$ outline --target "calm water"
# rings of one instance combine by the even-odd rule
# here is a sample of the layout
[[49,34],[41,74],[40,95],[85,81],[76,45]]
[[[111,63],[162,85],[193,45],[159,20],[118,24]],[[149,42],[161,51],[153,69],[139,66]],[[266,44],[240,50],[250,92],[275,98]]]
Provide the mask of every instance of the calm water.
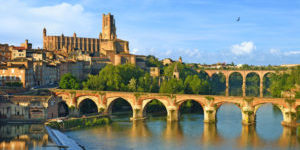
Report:
[[[297,136],[297,131],[289,128],[285,128],[281,126],[282,116],[281,112],[268,104],[264,105],[258,110],[256,118],[257,122],[256,126],[249,127],[241,125],[241,110],[234,105],[224,104],[220,108],[217,113],[218,122],[214,125],[203,124],[203,115],[199,114],[188,115],[184,115],[179,122],[168,123],[165,117],[157,117],[151,118],[143,122],[130,122],[127,116],[123,118],[114,118],[115,122],[111,125],[102,127],[66,132],[66,134],[88,149],[89,150],[97,149],[118,150],[163,149],[177,150],[200,149],[289,149],[300,149],[300,135]],[[7,126],[0,126],[0,138],[1,142],[0,149],[29,149],[57,149],[52,147],[44,147],[54,145],[48,140],[48,136],[45,132],[43,125],[24,125],[16,126],[11,125]],[[3,147],[3,144],[7,146],[8,144],[12,147]]]
[[3,150],[18,150],[39,149],[43,149],[47,150],[58,149],[54,147],[48,147],[50,146],[54,146],[54,144],[49,140],[48,135],[46,132],[43,124],[29,124],[17,125],[13,125],[9,124],[11,125],[0,125],[0,149]]

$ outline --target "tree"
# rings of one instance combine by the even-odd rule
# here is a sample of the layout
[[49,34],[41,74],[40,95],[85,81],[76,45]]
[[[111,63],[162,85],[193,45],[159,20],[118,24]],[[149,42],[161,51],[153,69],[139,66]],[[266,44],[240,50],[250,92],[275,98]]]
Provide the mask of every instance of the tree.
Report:
[[163,66],[161,62],[161,61],[158,60],[155,56],[149,55],[146,57],[146,66],[149,67],[157,67],[161,68]]
[[79,81],[70,73],[66,73],[68,74],[64,74],[61,79],[59,83],[59,87],[63,89],[80,89],[80,85]]
[[[277,74],[271,75],[270,82],[271,80],[270,91],[272,96],[275,97],[281,97],[281,92],[284,91],[289,91],[292,89],[296,88],[296,85],[300,86],[300,66],[294,68],[292,68],[291,71],[279,74]],[[297,97],[298,95],[297,93],[300,91],[296,91],[296,95]]]
[[132,78],[137,79],[144,75],[145,74],[143,70],[133,65],[127,64],[123,64],[125,65],[112,66],[114,65],[107,65],[100,71],[98,75],[89,75],[88,79],[87,81],[83,83],[84,89],[97,90],[118,91],[126,91],[130,90],[128,88],[129,82]]
[[183,82],[181,79],[171,78],[172,79],[168,80],[163,81],[163,82],[160,88],[160,93],[170,93],[172,94],[179,93],[183,94],[184,93],[184,89]]
[[137,90],[137,82],[135,78],[132,78],[129,82],[128,87],[129,91],[134,92],[138,91]]
[[155,78],[151,77],[149,73],[144,74],[146,75],[140,77],[138,81],[138,87],[137,91],[142,92],[151,92],[155,93],[159,91],[158,80],[158,78]]

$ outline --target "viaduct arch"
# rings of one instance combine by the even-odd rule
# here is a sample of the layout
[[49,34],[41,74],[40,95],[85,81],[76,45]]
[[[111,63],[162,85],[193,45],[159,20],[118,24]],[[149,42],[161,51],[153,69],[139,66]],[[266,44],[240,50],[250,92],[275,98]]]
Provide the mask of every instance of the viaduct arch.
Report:
[[254,124],[256,112],[261,105],[267,103],[271,103],[279,107],[283,115],[283,119],[282,124],[286,126],[295,126],[297,117],[296,109],[300,104],[300,99],[271,98],[255,97],[222,96],[212,95],[208,96],[208,95],[179,94],[153,93],[145,93],[123,92],[100,91],[82,90],[70,90],[52,89],[54,96],[59,97],[69,106],[74,106],[78,109],[79,103],[85,99],[90,99],[94,101],[97,106],[99,110],[102,109],[104,113],[107,113],[110,106],[116,98],[121,98],[125,100],[129,103],[132,108],[133,114],[130,120],[136,120],[143,119],[144,115],[143,113],[146,106],[151,100],[155,99],[160,101],[165,107],[167,111],[167,120],[171,121],[175,121],[179,120],[179,113],[180,105],[184,102],[188,100],[193,100],[197,102],[202,106],[204,114],[204,122],[209,123],[216,123],[216,113],[218,108],[224,103],[230,103],[234,104],[240,108],[242,113],[242,123],[246,125]]

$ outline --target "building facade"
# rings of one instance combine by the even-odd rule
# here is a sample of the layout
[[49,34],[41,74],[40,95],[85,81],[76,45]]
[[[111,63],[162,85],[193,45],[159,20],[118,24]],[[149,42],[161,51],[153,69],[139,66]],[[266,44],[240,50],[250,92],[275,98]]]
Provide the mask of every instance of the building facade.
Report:
[[96,56],[109,56],[117,54],[129,54],[129,45],[128,41],[122,40],[117,38],[115,22],[114,16],[109,13],[108,15],[103,14],[102,27],[102,33],[99,34],[99,38],[93,38],[77,37],[76,33],[73,34],[73,36],[64,36],[63,34],[59,36],[51,36],[47,35],[47,31],[44,27],[43,34],[43,48],[49,50],[55,51],[56,50],[64,51],[68,53],[69,53],[76,50],[80,50],[84,53],[86,54],[90,54]]

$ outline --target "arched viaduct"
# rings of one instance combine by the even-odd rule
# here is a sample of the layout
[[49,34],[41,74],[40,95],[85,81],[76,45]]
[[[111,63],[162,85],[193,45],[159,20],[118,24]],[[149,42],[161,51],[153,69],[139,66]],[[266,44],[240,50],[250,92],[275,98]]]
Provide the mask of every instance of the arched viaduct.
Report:
[[266,74],[271,73],[275,73],[275,71],[273,70],[197,70],[197,72],[199,72],[203,71],[211,78],[212,78],[214,74],[220,74],[220,73],[224,75],[226,80],[226,91],[225,89],[226,96],[229,96],[229,82],[230,76],[234,73],[239,73],[242,77],[243,80],[242,85],[243,97],[247,96],[246,95],[246,80],[247,76],[251,73],[254,73],[258,75],[260,79],[260,97],[263,97],[263,79]]
[[222,104],[226,103],[230,103],[234,104],[240,108],[242,113],[242,123],[246,125],[255,123],[256,112],[261,105],[267,103],[271,103],[279,107],[283,115],[283,119],[282,124],[288,126],[292,126],[296,125],[296,121],[297,117],[296,109],[300,104],[300,99],[271,98],[252,97],[254,98],[246,97],[228,96],[202,95],[180,94],[150,93],[119,92],[103,91],[79,90],[70,90],[54,89],[52,91],[55,97],[61,98],[69,107],[73,106],[78,109],[79,104],[86,99],[92,100],[97,106],[99,111],[108,112],[112,104],[116,99],[121,98],[127,101],[130,105],[133,111],[132,120],[137,120],[145,117],[144,110],[146,106],[151,100],[155,99],[161,102],[165,107],[167,111],[167,119],[170,121],[177,121],[179,118],[179,110],[182,103],[188,100],[193,100],[199,103],[202,107],[204,111],[204,122],[210,123],[214,123],[216,120],[216,113],[218,109]]

